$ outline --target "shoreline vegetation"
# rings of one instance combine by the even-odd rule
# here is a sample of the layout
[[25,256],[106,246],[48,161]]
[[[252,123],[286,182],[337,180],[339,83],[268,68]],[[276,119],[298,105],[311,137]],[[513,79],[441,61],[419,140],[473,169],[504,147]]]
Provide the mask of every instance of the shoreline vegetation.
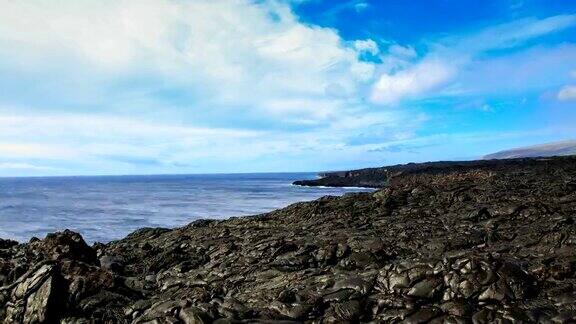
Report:
[[347,194],[341,197],[327,196],[311,202],[302,202],[265,214],[221,220],[200,220],[177,229],[143,228],[118,241],[88,246],[79,234],[69,231],[58,232],[23,244],[0,238],[0,319],[10,323],[273,323],[351,323],[364,322],[387,323],[495,323],[570,323],[576,320],[576,157],[560,157],[411,164],[323,174],[321,179],[294,182],[295,185],[362,187],[376,188],[374,192]]

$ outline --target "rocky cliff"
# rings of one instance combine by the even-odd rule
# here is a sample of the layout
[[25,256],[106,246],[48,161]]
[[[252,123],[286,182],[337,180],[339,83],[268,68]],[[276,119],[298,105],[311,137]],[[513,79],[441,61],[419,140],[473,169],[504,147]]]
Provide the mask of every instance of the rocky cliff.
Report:
[[516,160],[493,164],[469,163],[414,165],[394,172],[386,171],[386,187],[375,192],[323,198],[316,201],[296,204],[267,214],[219,221],[213,220],[198,221],[179,229],[142,229],[119,241],[89,247],[78,234],[68,231],[49,235],[43,240],[34,239],[25,244],[0,240],[0,315],[6,322],[119,323],[298,323],[354,323],[358,322],[405,323],[573,323],[576,318],[576,158],[554,158],[545,160]]
[[512,171],[516,168],[528,168],[535,167],[540,168],[547,165],[553,160],[552,164],[563,163],[569,163],[576,160],[572,157],[552,157],[554,158],[541,157],[537,158],[494,159],[486,160],[460,161],[444,161],[420,163],[412,163],[389,166],[348,171],[325,172],[319,173],[319,179],[294,181],[293,185],[308,186],[354,187],[380,188],[385,187],[391,179],[395,178],[408,177],[419,174],[425,174],[432,175],[452,173],[470,170],[482,170],[504,172],[508,172]]

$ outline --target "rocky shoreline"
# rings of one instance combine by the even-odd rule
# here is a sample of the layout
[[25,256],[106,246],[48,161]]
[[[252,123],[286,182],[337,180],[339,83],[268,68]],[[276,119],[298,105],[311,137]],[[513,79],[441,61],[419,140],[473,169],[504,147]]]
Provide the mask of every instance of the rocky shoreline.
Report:
[[202,220],[178,229],[142,229],[119,241],[88,246],[79,234],[64,230],[24,244],[0,239],[0,318],[9,323],[335,323],[373,322],[378,323],[574,323],[576,319],[576,157],[414,164],[333,174],[316,181],[297,184],[384,187],[374,192],[322,198],[313,202],[299,203],[267,214],[223,220]]
[[424,173],[429,175],[436,174],[443,174],[464,171],[471,169],[505,172],[511,171],[515,168],[525,168],[538,167],[553,159],[555,163],[569,163],[574,157],[568,157],[550,157],[528,158],[504,159],[477,160],[467,161],[445,161],[403,164],[383,167],[359,169],[360,170],[327,172],[319,173],[319,179],[294,181],[293,185],[308,186],[350,187],[383,188],[395,177],[404,177]]

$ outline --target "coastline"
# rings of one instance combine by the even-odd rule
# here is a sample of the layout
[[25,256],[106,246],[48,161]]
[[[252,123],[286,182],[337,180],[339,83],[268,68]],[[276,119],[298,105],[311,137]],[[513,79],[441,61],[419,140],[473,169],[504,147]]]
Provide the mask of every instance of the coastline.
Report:
[[569,161],[573,159],[573,156],[557,156],[555,157],[542,157],[499,159],[471,160],[472,161],[441,161],[417,163],[411,163],[347,171],[320,172],[316,179],[294,181],[295,185],[315,187],[353,187],[372,188],[377,189],[386,187],[394,178],[403,177],[419,174],[439,174],[462,171],[469,169],[488,170],[503,171],[512,169],[515,167],[529,167],[551,160]]
[[380,188],[369,187],[351,186],[345,187],[335,186],[315,185],[303,185],[292,183],[291,184],[292,186],[303,187],[308,187],[323,188],[327,189],[334,188],[346,189],[355,190],[377,190]]
[[285,173],[281,174],[254,173],[250,174],[210,175],[180,175],[172,176],[156,175],[125,177],[20,178],[16,181],[0,179],[0,237],[26,242],[34,236],[42,238],[48,233],[67,228],[79,232],[89,244],[121,239],[137,229],[144,227],[165,227],[174,228],[184,226],[197,219],[204,218],[224,219],[229,217],[246,216],[269,212],[300,201],[311,201],[326,195],[339,196],[346,193],[365,190],[336,188],[304,188],[292,186],[292,182],[299,179],[313,179],[316,173]]
[[0,317],[13,322],[37,320],[79,323],[86,321],[184,323],[208,323],[218,320],[226,323],[280,320],[296,322],[382,322],[475,321],[482,324],[500,320],[568,322],[573,320],[574,290],[576,286],[576,157],[414,164],[348,172],[344,178],[349,185],[363,183],[372,173],[386,174],[386,187],[374,191],[297,203],[269,213],[223,220],[200,220],[176,229],[147,228],[139,230],[118,241],[88,246],[78,234],[66,230],[23,245],[0,239],[1,280]]

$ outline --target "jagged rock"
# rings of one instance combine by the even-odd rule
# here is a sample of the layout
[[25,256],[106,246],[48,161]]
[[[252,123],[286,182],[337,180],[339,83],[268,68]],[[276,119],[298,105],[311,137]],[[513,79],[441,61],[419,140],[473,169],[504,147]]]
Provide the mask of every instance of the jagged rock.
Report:
[[121,258],[114,257],[112,256],[104,255],[99,258],[99,261],[102,268],[118,273],[122,273],[124,267],[123,262]]
[[42,323],[49,322],[55,319],[56,314],[59,310],[56,305],[58,296],[56,296],[57,292],[56,290],[60,288],[56,286],[56,279],[50,274],[44,281],[35,291],[30,294],[26,300],[26,309],[24,313],[23,321],[26,323]]
[[337,303],[332,303],[329,308],[326,312],[326,316],[327,322],[339,323],[348,322],[358,322],[361,315],[361,305],[359,301],[355,300],[343,302]]
[[42,255],[46,259],[52,260],[71,259],[92,264],[97,263],[96,252],[88,246],[80,234],[68,230],[56,233],[48,234],[44,240],[38,240],[31,243],[28,246],[32,253],[37,253]]
[[62,309],[62,288],[54,266],[50,264],[44,264],[24,278],[20,278],[20,283],[12,290],[11,301],[7,303],[6,317],[8,321],[31,323],[42,323],[54,321]]
[[437,278],[432,278],[428,279],[425,279],[417,283],[406,293],[410,296],[422,298],[431,298],[439,291],[442,284],[442,280]]
[[403,323],[410,324],[415,324],[426,323],[431,322],[432,319],[442,314],[440,310],[433,308],[423,308],[419,310],[412,314],[403,321]]
[[372,284],[366,281],[359,277],[350,277],[339,281],[334,284],[334,289],[338,290],[343,289],[351,289],[357,292],[362,296],[366,295],[370,292],[372,288]]
[[19,243],[17,242],[12,240],[0,239],[0,250],[4,249],[8,249],[12,247],[17,245]]
[[44,240],[32,239],[27,245],[0,239],[0,319],[5,322],[118,323],[350,323],[364,322],[383,323],[570,323],[575,321],[576,287],[576,189],[576,158],[417,164],[339,174],[338,184],[388,186],[375,192],[323,198],[312,202],[300,203],[263,215],[214,221],[198,221],[178,229],[141,229],[118,241],[89,247],[77,233],[66,231],[49,235]]
[[210,320],[207,314],[206,314],[201,310],[199,308],[193,307],[189,307],[182,309],[179,313],[179,317],[184,323],[185,324],[201,324],[208,323]]

